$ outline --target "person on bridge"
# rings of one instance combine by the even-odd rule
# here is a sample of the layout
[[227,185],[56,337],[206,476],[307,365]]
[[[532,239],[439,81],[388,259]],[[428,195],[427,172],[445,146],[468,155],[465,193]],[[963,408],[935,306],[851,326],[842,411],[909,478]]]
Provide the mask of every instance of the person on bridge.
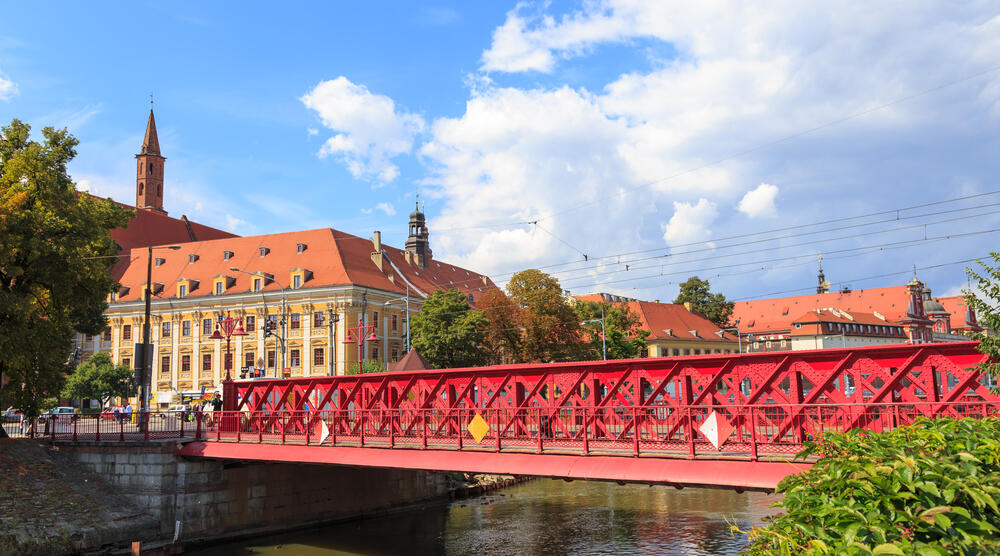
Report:
[[132,418],[133,409],[130,403],[128,403],[125,409],[125,414],[124,416],[125,420],[131,422]]

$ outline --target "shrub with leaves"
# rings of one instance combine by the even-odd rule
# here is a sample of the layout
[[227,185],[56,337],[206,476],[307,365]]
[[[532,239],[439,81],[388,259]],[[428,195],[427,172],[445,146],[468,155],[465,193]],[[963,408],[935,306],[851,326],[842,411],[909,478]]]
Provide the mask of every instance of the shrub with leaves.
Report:
[[1000,419],[980,418],[922,420],[913,425],[882,434],[856,430],[845,433],[827,433],[817,442],[807,443],[807,448],[795,457],[822,456],[809,471],[785,478],[777,489],[785,498],[774,505],[788,512],[769,519],[770,524],[750,530],[747,554],[862,554],[975,555],[1000,554]]

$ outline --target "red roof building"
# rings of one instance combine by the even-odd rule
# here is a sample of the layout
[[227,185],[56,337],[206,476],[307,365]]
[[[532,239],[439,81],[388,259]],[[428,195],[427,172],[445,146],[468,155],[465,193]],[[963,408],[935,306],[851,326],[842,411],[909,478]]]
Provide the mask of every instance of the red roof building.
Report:
[[[870,314],[884,325],[901,325],[906,332],[903,342],[918,343],[964,339],[954,333],[951,324],[954,315],[931,297],[931,290],[915,279],[906,285],[867,289],[838,291],[749,301],[735,302],[731,322],[749,341],[755,351],[792,349],[793,323],[805,314],[819,310],[833,310],[852,315]],[[971,315],[972,323],[976,318]]]
[[739,342],[735,334],[726,332],[685,304],[671,304],[633,300],[612,295],[599,293],[575,297],[582,301],[623,303],[640,318],[641,327],[652,332],[646,339],[648,346],[646,356],[655,357],[707,354],[712,353],[733,353],[738,351]]

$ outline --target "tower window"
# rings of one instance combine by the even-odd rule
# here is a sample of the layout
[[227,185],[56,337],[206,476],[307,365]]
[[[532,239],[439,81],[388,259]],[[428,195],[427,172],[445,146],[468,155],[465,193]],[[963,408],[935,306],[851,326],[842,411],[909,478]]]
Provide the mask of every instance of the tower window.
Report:
[[157,197],[162,196],[162,185],[157,185]]
[[140,183],[138,192],[140,196],[143,195],[143,189],[144,191],[143,183]]

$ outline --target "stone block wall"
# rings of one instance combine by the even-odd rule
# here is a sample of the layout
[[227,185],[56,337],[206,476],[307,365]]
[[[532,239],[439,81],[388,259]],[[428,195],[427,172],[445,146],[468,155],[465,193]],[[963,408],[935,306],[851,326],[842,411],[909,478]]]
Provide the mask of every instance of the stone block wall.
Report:
[[178,447],[176,442],[148,443],[107,442],[61,445],[60,449],[74,454],[79,461],[120,489],[160,522],[159,539],[172,539],[176,520],[181,522],[179,539],[186,541],[275,532],[309,525],[361,517],[447,495],[447,481],[443,474],[419,471],[298,464],[239,463],[214,460],[185,460],[175,455]]

